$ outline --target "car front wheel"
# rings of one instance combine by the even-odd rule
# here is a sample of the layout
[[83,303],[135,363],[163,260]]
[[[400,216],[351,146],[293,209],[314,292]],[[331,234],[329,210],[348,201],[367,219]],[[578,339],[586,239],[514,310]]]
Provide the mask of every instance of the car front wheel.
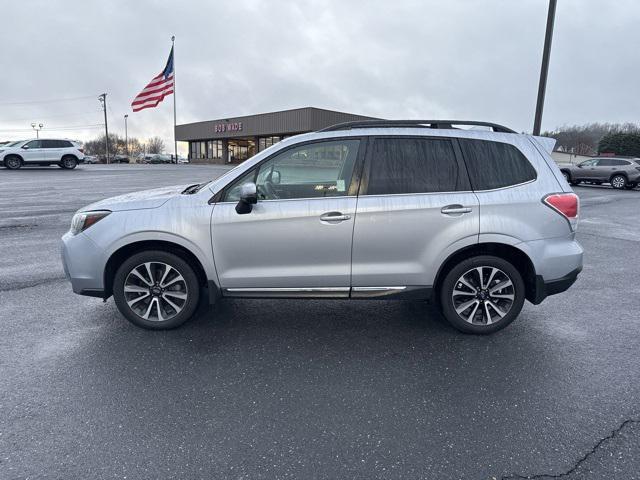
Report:
[[143,328],[160,330],[178,327],[194,315],[199,301],[199,282],[193,268],[183,259],[171,253],[162,251],[148,251],[133,255],[122,264],[117,271],[114,279],[113,292],[115,302],[120,312],[132,323]]
[[448,272],[443,281],[440,291],[440,303],[443,314],[452,326],[465,333],[482,334],[492,333],[506,327],[517,317],[523,306],[525,298],[525,287],[520,273],[511,263],[499,257],[484,255],[469,258],[459,263]]
[[21,168],[22,164],[22,162],[20,158],[16,156],[9,156],[4,159],[4,164],[7,169],[14,170]]

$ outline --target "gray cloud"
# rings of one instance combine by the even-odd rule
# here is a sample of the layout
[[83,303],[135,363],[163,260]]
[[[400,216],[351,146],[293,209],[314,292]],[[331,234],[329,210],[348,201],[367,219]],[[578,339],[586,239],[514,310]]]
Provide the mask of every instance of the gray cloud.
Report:
[[[21,138],[32,135],[17,129],[29,129],[30,121],[42,121],[47,128],[103,123],[96,95],[107,91],[111,130],[123,132],[123,114],[129,113],[130,134],[141,137],[159,134],[170,143],[172,126],[172,101],[169,97],[160,107],[133,114],[128,105],[141,88],[162,69],[170,48],[170,35],[176,34],[178,123],[306,106],[314,106],[390,118],[443,117],[492,120],[528,132],[532,125],[546,15],[546,0],[379,1],[262,1],[252,0],[181,2],[111,0],[107,2],[69,0],[64,2],[24,0],[3,5],[1,35],[3,72],[0,78],[0,138]],[[640,102],[637,88],[640,3],[633,1],[560,0],[558,8],[543,128],[594,121],[638,121]],[[82,139],[91,138],[101,130],[81,128],[49,133]],[[63,102],[14,105],[7,102],[86,96],[90,97]]]

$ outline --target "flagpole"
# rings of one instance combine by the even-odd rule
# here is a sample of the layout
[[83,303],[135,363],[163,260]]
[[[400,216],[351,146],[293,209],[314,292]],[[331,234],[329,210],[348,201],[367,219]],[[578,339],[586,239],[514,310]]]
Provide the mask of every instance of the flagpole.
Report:
[[175,56],[175,47],[174,49],[175,41],[175,36],[172,36],[171,39],[172,43],[173,61],[173,97],[174,101],[173,103],[174,123],[174,143],[175,163],[178,164],[178,153],[177,149],[176,128],[177,123],[176,116],[176,79]]

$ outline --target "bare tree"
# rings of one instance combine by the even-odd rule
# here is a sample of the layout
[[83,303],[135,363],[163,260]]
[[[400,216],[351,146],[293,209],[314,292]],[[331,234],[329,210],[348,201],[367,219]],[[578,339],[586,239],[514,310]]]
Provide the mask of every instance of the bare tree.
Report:
[[150,138],[147,142],[147,152],[151,154],[159,154],[163,152],[165,148],[164,142],[159,136],[155,136]]
[[640,125],[632,123],[617,124],[607,123],[592,123],[583,125],[563,126],[553,131],[543,133],[544,136],[552,137],[556,139],[556,150],[568,152],[583,155],[592,155],[597,153],[598,149],[598,144],[605,135],[612,133],[635,133],[640,132]]

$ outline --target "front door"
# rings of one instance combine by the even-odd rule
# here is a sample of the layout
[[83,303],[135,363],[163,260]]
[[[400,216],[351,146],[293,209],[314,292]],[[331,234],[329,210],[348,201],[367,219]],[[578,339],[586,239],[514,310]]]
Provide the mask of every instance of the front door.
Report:
[[[211,225],[214,259],[221,287],[226,295],[257,296],[286,296],[307,295],[348,296],[350,284],[351,248],[357,198],[357,176],[353,173],[361,160],[358,155],[360,139],[342,139],[298,145],[274,154],[227,187],[220,202],[214,206]],[[259,199],[248,214],[237,214],[240,186],[255,181]]]
[[468,178],[455,141],[447,138],[415,137],[381,137],[374,140],[368,154],[357,209],[354,233],[352,273],[353,296],[374,296],[414,289],[428,293],[437,271],[447,254],[465,246],[477,243],[479,231],[479,212],[477,196],[471,191]]
[[43,140],[33,140],[23,145],[21,154],[25,162],[43,162],[47,160],[46,154],[46,150],[42,144]]

